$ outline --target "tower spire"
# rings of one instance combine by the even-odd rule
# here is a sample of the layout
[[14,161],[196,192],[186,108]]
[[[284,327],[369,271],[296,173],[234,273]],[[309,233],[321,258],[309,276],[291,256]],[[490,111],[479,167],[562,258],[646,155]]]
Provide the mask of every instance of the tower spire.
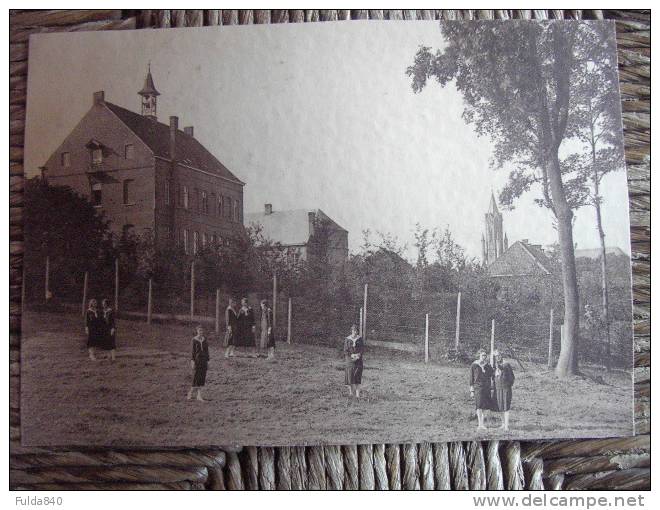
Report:
[[156,120],[157,116],[157,98],[160,94],[155,87],[150,67],[150,60],[148,63],[148,69],[143,88],[138,93],[142,98],[142,115]]

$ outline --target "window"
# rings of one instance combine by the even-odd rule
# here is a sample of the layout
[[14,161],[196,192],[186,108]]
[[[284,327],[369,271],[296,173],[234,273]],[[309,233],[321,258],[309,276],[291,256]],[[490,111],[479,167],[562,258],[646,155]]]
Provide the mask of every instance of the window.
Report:
[[93,205],[97,207],[102,205],[102,183],[93,183],[91,191],[91,200]]
[[207,235],[206,233],[202,233],[202,246],[205,247],[207,246]]
[[225,202],[226,207],[225,216],[229,218],[231,221],[232,217],[232,200],[230,197],[226,197]]
[[183,188],[183,207],[186,209],[190,208],[189,207],[189,194],[188,187],[184,185]]
[[101,148],[94,148],[92,151],[92,163],[95,164],[101,164],[102,162],[103,157],[102,150]]
[[215,212],[214,208],[217,206],[216,197],[215,193],[211,193],[210,198],[210,209],[209,213],[211,214],[215,214]]
[[68,152],[64,152],[62,153],[61,154],[61,166],[67,168],[71,166],[70,153]]
[[132,144],[126,144],[125,147],[125,159],[129,160],[133,160],[134,158],[134,145]]
[[208,196],[206,191],[202,191],[201,194],[201,204],[202,212],[206,214],[208,214],[209,210],[208,203]]
[[237,222],[241,221],[240,220],[240,205],[239,207],[240,202],[238,200],[234,200],[233,204],[234,208],[233,220]]
[[198,253],[199,245],[199,236],[197,231],[194,231],[193,234],[193,254],[197,255],[196,254]]
[[188,254],[189,252],[188,245],[189,247],[189,242],[188,237],[189,239],[189,233],[187,229],[184,229],[183,232],[183,248],[185,253]]
[[127,179],[123,181],[123,205],[133,205],[131,189],[133,186],[134,179]]
[[165,179],[165,204],[169,206],[170,204],[171,206],[171,183],[169,179]]
[[224,197],[223,196],[219,196],[218,198],[217,215],[221,217],[223,216],[224,201]]

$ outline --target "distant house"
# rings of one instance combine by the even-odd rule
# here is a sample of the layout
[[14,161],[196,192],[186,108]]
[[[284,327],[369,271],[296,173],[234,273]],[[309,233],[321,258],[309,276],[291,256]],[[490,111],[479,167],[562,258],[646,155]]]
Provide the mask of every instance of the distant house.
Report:
[[149,70],[139,95],[143,105],[139,114],[107,101],[103,91],[95,92],[90,109],[41,168],[43,178],[53,185],[67,186],[88,199],[110,222],[110,229],[117,234],[150,230],[160,243],[179,244],[191,255],[206,244],[225,242],[243,229],[243,183],[196,139],[192,127],[179,128],[177,116],[169,117],[169,125],[157,121],[157,99],[159,95]]
[[319,246],[325,246],[328,263],[333,266],[339,266],[345,262],[348,256],[348,232],[323,212],[319,209],[312,210],[302,209],[279,211],[273,209],[272,204],[265,204],[264,211],[257,213],[249,213],[245,215],[245,225],[260,228],[263,236],[267,239],[282,246],[293,260],[309,260],[314,256],[311,244],[315,235],[319,241]]
[[[593,249],[575,249],[575,258],[586,258],[594,260],[600,259],[601,255],[601,248],[597,248]],[[618,247],[606,247],[606,258],[609,256],[624,257],[628,257],[623,250]]]

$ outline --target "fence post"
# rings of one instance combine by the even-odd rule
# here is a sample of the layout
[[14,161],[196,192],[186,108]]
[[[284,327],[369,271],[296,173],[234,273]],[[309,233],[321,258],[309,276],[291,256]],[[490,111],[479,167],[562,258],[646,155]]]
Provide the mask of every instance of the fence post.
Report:
[[363,309],[361,306],[359,313],[359,332],[360,336],[363,336]]
[[276,328],[277,310],[277,275],[275,272],[273,275],[273,295],[272,308],[273,312],[272,323],[272,327],[273,335],[275,335]]
[[490,362],[492,368],[494,365],[494,358],[495,326],[495,321],[496,320],[492,319],[491,328],[490,350]]
[[88,273],[89,272],[85,271],[84,276],[83,288],[82,307],[82,315],[84,318],[86,312],[87,304],[88,281]]
[[456,318],[455,333],[455,349],[457,353],[459,348],[460,332],[460,325],[461,303],[461,293],[459,290],[457,298]]
[[44,296],[46,301],[48,301],[50,297],[49,283],[50,269],[50,265],[49,256],[46,257],[45,275],[45,279]]
[[147,324],[151,325],[152,317],[152,278],[149,278],[148,285],[148,293],[147,314]]
[[287,325],[287,343],[291,345],[292,327],[292,300],[289,296],[288,300],[288,304]]
[[119,261],[117,257],[115,260],[115,277],[114,308],[116,314],[118,312],[119,292]]
[[548,369],[552,369],[553,365],[553,330],[554,314],[553,308],[551,308],[550,313],[549,341],[548,346],[548,358],[547,365]]
[[363,316],[363,333],[362,338],[363,336],[363,341],[366,342],[367,336],[367,314],[368,292],[368,285],[369,284],[365,283],[364,290]]
[[194,260],[191,264],[191,275],[190,298],[190,320],[193,321],[194,319],[194,309],[195,287],[195,264]]
[[220,332],[220,289],[216,289],[216,293],[215,314],[215,330],[216,334]]
[[428,363],[429,359],[429,316],[428,312],[425,316],[425,363]]

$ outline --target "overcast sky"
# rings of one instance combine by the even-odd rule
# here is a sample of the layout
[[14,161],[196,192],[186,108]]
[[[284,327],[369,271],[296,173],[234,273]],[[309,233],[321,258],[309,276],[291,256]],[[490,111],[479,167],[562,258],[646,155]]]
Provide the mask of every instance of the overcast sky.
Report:
[[[420,94],[414,95],[405,72],[420,44],[438,48],[444,44],[437,22],[349,22],[243,26],[40,35],[31,39],[28,100],[26,172],[33,176],[91,106],[93,91],[104,90],[107,101],[140,112],[140,90],[149,60],[156,87],[162,95],[158,99],[159,120],[167,124],[169,115],[179,115],[179,126],[195,125],[195,136],[245,184],[245,212],[259,211],[267,201],[276,209],[320,208],[349,231],[349,247],[353,252],[360,246],[362,229],[388,232],[412,246],[407,255],[413,260],[412,231],[417,222],[430,228],[447,226],[470,256],[481,257],[481,240],[491,189],[497,194],[506,181],[508,172],[489,170],[490,141],[479,137],[461,120],[462,98],[452,87],[442,88],[433,82]],[[550,213],[532,203],[536,193],[530,193],[511,211],[504,211],[504,227],[510,242],[526,238],[535,243],[550,244],[557,240]],[[608,246],[617,246],[629,253],[628,201],[625,171],[605,178],[603,217]],[[584,208],[578,212],[573,234],[579,249],[599,246],[593,210]]]

